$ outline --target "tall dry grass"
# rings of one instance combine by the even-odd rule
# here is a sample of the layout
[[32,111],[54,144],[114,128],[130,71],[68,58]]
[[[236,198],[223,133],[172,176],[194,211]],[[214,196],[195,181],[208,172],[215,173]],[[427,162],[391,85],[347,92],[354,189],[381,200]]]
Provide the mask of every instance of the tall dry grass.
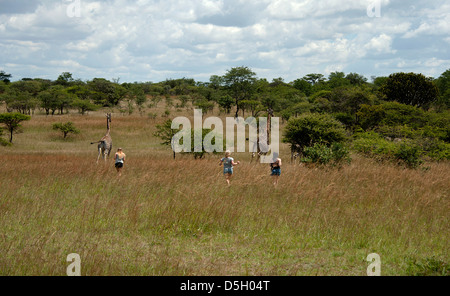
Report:
[[[156,122],[137,116],[113,118],[112,131],[113,141],[124,148],[128,158],[121,178],[117,177],[112,161],[96,163],[96,147],[87,143],[104,133],[102,113],[89,116],[54,117],[36,116],[24,127],[24,133],[17,135],[15,146],[1,149],[2,159],[0,186],[0,275],[65,275],[68,264],[65,260],[69,253],[81,254],[82,275],[365,275],[368,264],[364,259],[373,251],[382,257],[382,275],[409,275],[413,262],[427,262],[432,258],[445,265],[448,261],[449,163],[428,163],[429,169],[408,170],[355,156],[352,164],[341,169],[310,169],[289,163],[286,146],[282,151],[284,163],[278,187],[273,187],[267,164],[250,163],[250,155],[235,153],[234,157],[242,162],[235,170],[231,186],[227,187],[218,163],[219,155],[196,161],[190,156],[179,156],[173,161],[170,151],[160,146],[152,134]],[[72,121],[84,132],[64,142],[49,127],[54,120]]]

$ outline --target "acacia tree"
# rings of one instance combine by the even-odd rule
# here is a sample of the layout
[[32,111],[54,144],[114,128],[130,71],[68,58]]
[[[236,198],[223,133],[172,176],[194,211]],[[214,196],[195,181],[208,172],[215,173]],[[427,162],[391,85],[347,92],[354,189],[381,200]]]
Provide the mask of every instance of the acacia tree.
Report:
[[64,139],[66,138],[69,133],[78,134],[81,132],[74,126],[73,122],[67,122],[65,123],[54,123],[53,126],[53,130],[60,130],[63,134]]
[[230,69],[223,77],[223,82],[225,87],[228,91],[231,96],[235,101],[236,108],[236,112],[235,117],[238,117],[239,107],[239,102],[246,99],[250,99],[252,94],[254,90],[254,84],[256,80],[256,74],[250,68],[241,66],[243,67],[235,67]]
[[304,80],[308,82],[312,85],[316,85],[317,84],[325,81],[324,75],[322,74],[314,73],[310,73],[312,74],[307,74],[307,75],[303,77],[303,81]]
[[391,74],[384,84],[381,88],[381,92],[386,95],[388,101],[396,101],[400,103],[421,107],[427,109],[438,97],[438,90],[431,78],[426,78],[423,74],[409,73],[400,73]]
[[13,135],[13,133],[19,131],[17,130],[21,127],[20,123],[23,121],[26,121],[31,119],[31,117],[17,112],[13,113],[6,113],[0,114],[0,123],[4,124],[9,132],[10,135],[9,142],[12,143]]
[[[168,146],[172,147],[172,142],[173,136],[180,131],[176,129],[172,129],[171,124],[172,126],[172,120],[168,119],[164,123],[160,125],[156,125],[156,131],[153,135],[156,137],[160,138],[162,140],[161,145]],[[175,159],[176,155],[175,151],[173,151],[173,158]]]

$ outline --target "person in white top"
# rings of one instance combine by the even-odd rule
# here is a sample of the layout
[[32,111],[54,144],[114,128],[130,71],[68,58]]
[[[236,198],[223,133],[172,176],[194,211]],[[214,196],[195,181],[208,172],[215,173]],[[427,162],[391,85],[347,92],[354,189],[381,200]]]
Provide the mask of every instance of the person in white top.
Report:
[[224,168],[223,172],[226,178],[227,185],[230,185],[230,180],[233,173],[233,166],[240,164],[240,161],[234,162],[234,160],[231,156],[230,158],[231,153],[228,149],[225,153],[225,157],[220,160],[219,165],[222,165],[223,163]]
[[278,157],[278,153],[274,153],[273,156],[273,162],[270,164],[271,168],[271,176],[273,176],[273,184],[276,185],[278,184],[278,180],[280,175],[281,175],[281,164],[282,166],[281,158]]
[[122,148],[118,148],[117,152],[116,152],[114,157],[115,163],[115,167],[118,173],[119,178],[120,177],[122,172],[121,173],[124,164],[125,158],[126,156],[124,152],[123,154]]

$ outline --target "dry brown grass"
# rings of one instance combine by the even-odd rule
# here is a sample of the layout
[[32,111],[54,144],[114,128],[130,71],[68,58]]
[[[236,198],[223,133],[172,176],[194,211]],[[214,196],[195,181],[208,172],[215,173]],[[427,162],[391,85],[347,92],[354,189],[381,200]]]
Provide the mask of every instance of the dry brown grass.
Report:
[[[2,156],[2,168],[0,210],[0,275],[64,275],[68,264],[65,260],[69,253],[81,254],[83,275],[365,275],[368,264],[364,258],[373,251],[381,255],[383,275],[408,275],[409,259],[425,260],[434,258],[448,263],[449,162],[428,164],[429,170],[408,170],[355,156],[352,164],[341,169],[311,169],[288,163],[287,146],[282,148],[284,163],[279,184],[276,188],[272,185],[267,165],[251,163],[249,154],[233,154],[242,164],[236,168],[231,187],[227,187],[218,163],[219,155],[196,161],[190,156],[179,156],[172,161],[170,151],[160,145],[152,135],[155,124],[163,119],[152,120],[138,116],[114,116],[112,124],[112,135],[115,147],[122,146],[128,156],[122,178],[117,177],[112,162],[96,164],[96,147],[88,143],[102,136],[106,128],[102,112],[86,116],[73,115],[49,117],[36,116],[24,125],[24,133],[16,135],[14,147],[0,149]],[[72,121],[83,133],[65,141],[49,127],[57,120]]]

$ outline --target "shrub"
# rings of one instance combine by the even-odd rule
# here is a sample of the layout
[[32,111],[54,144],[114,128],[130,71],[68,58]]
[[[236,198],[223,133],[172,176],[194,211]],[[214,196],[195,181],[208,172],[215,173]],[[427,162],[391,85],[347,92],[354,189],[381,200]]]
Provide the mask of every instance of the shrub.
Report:
[[351,159],[349,156],[349,151],[340,143],[333,143],[330,147],[324,144],[317,143],[310,147],[306,147],[303,151],[303,156],[300,161],[306,164],[316,164],[323,165],[340,166],[345,162],[350,163]]
[[384,161],[392,161],[398,164],[404,165],[409,168],[416,168],[423,163],[422,157],[424,156],[424,150],[418,142],[410,140],[403,140],[396,142],[391,141],[384,138],[380,135],[372,131],[370,132],[358,133],[355,140],[353,142],[353,149],[369,157]]
[[435,138],[420,138],[414,141],[422,150],[423,156],[427,157],[431,160],[437,161],[446,160],[450,160],[450,144]]
[[3,146],[7,146],[12,145],[9,142],[2,138],[3,132],[3,130],[0,126],[0,145]]
[[65,123],[54,123],[53,126],[53,130],[60,130],[63,134],[64,139],[66,138],[69,133],[78,134],[81,132],[74,126],[73,122],[67,122]]
[[408,168],[416,168],[422,164],[423,162],[421,159],[422,152],[419,146],[418,146],[413,143],[402,142],[397,148],[394,154],[395,159],[400,163],[404,163]]
[[291,150],[294,151],[303,152],[304,148],[314,146],[316,143],[323,144],[329,147],[334,143],[343,143],[347,138],[346,131],[342,123],[338,121],[329,114],[321,114],[314,113],[310,114],[305,114],[297,118],[292,118],[288,121],[283,139],[283,142],[291,144]]
[[396,149],[395,143],[384,139],[378,134],[372,131],[370,132],[356,133],[356,138],[353,142],[353,149],[367,156],[380,160],[388,159],[392,159]]
[[434,257],[430,257],[432,258],[427,258],[419,260],[412,258],[406,258],[406,262],[407,266],[406,273],[407,276],[450,276],[450,265],[444,261]]

